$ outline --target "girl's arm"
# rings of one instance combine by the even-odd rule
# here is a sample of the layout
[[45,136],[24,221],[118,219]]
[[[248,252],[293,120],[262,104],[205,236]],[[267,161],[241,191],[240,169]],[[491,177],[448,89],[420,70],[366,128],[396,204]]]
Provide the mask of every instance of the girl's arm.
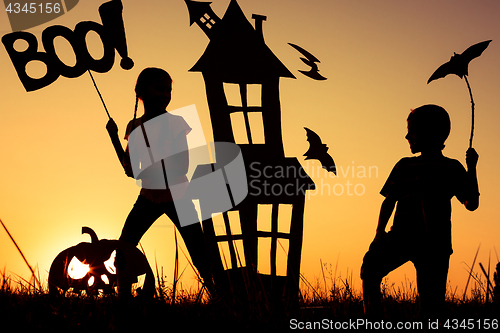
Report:
[[110,118],[106,126],[108,132],[112,142],[114,148],[121,164],[125,171],[126,175],[133,178],[133,174],[128,149],[128,145],[125,151],[124,151],[119,138],[118,133],[118,128],[114,120]]

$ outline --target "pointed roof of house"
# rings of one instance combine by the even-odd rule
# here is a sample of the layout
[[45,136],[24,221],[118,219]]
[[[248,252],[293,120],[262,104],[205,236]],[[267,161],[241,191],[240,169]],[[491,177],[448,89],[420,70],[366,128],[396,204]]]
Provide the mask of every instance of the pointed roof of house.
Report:
[[184,0],[188,8],[188,10],[190,18],[190,26],[194,23],[207,12],[211,12],[212,10],[210,4],[213,2],[202,2],[190,0]]
[[190,71],[207,73],[218,76],[225,82],[238,83],[242,82],[251,83],[259,83],[264,79],[270,77],[283,77],[296,78],[273,53],[265,43],[262,35],[255,30],[242,11],[236,0],[231,0],[227,10],[222,20],[215,25],[208,45],[204,53]]

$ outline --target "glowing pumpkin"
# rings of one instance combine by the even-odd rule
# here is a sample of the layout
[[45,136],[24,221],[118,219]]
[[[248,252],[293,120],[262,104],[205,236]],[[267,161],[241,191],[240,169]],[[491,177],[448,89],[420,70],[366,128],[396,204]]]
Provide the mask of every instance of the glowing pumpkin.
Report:
[[[141,294],[152,295],[154,291],[154,276],[145,256],[136,247],[129,243],[117,240],[99,240],[96,234],[91,228],[83,227],[81,232],[91,235],[91,243],[82,242],[63,251],[53,260],[49,273],[49,290],[51,294],[63,292],[70,290],[75,293],[80,293],[84,291],[88,294],[96,294],[101,290],[104,294],[115,293],[116,287],[121,288],[120,292],[132,292],[131,288],[132,284],[137,284],[139,279],[143,280],[142,286],[137,286],[137,292]],[[118,267],[114,266],[116,261]]]

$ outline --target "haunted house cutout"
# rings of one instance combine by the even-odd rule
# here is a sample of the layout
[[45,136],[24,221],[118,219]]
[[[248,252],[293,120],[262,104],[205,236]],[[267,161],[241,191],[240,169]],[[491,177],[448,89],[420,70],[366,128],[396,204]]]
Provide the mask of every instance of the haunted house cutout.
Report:
[[[303,219],[306,190],[314,189],[314,184],[304,171],[296,157],[285,157],[282,138],[279,82],[281,77],[295,78],[264,42],[262,25],[266,17],[254,14],[255,28],[246,18],[236,0],[231,1],[222,20],[212,11],[208,3],[185,0],[189,10],[191,24],[196,22],[211,40],[205,51],[190,71],[202,73],[205,84],[212,125],[214,142],[231,142],[239,145],[243,155],[249,188],[248,196],[229,212],[221,213],[225,230],[224,234],[217,234],[214,228],[214,218],[203,220],[203,231],[217,270],[225,270],[223,274],[215,274],[217,285],[229,283],[234,291],[239,289],[234,287],[246,280],[246,289],[250,287],[262,286],[277,299],[282,299],[283,295],[296,297],[298,290],[303,230]],[[265,240],[270,241],[269,274],[262,274],[258,271],[259,263],[259,246]],[[283,243],[288,243],[288,252],[286,256],[286,276],[277,274],[277,253],[284,250]],[[210,172],[214,165],[198,166],[194,176]],[[270,220],[270,226],[264,230],[258,230],[258,220]],[[229,253],[220,252],[218,248],[227,248]],[[200,200],[200,210],[204,211],[204,203]],[[279,212],[287,210],[292,212],[286,215]],[[271,215],[263,218],[264,211]],[[228,96],[230,90],[237,95]],[[236,126],[239,118],[241,127]],[[223,281],[228,275],[230,281]],[[253,92],[257,97],[249,95]],[[245,289],[240,285],[240,291]]]

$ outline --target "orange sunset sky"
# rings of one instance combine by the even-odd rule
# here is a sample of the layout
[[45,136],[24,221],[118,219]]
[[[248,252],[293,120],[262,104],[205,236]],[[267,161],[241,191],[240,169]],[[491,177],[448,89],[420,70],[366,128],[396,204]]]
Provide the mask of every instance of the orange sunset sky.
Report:
[[[485,266],[497,264],[500,250],[500,176],[498,172],[500,133],[500,2],[495,0],[435,0],[409,1],[387,0],[238,0],[250,23],[253,13],[268,16],[262,27],[266,44],[297,79],[282,78],[280,86],[283,137],[286,156],[296,156],[318,187],[306,197],[301,272],[313,284],[322,275],[320,260],[342,278],[351,276],[355,289],[360,290],[359,271],[363,256],[374,236],[382,197],[379,192],[395,163],[402,157],[412,155],[405,137],[407,116],[411,109],[429,103],[441,105],[449,111],[453,127],[443,154],[465,163],[471,120],[471,105],[465,81],[454,75],[426,84],[427,80],[437,67],[473,44],[486,40],[493,40],[482,56],[472,61],[469,67],[469,79],[476,104],[474,145],[480,156],[478,164],[480,208],[470,213],[454,198],[452,216],[454,253],[450,260],[449,288],[461,295],[477,248],[481,244],[478,260]],[[51,262],[60,251],[91,238],[81,234],[82,225],[94,228],[99,238],[118,239],[123,224],[140,190],[132,180],[126,177],[117,159],[105,128],[107,116],[88,74],[72,79],[61,77],[49,86],[33,92],[26,92],[3,45],[0,51],[0,157],[0,216],[31,264],[37,267],[41,278],[46,281]],[[202,74],[188,71],[204,52],[209,40],[197,25],[190,26],[187,8],[183,0],[122,0],[129,55],[136,64],[129,72],[121,69],[117,52],[114,67],[106,74],[93,74],[110,113],[117,123],[122,137],[127,123],[133,116],[135,79],[143,68],[153,66],[166,69],[174,80],[172,101],[168,111],[195,104],[207,139],[211,140],[211,127]],[[163,215],[140,241],[151,265],[162,267],[169,282],[172,278],[175,245],[173,224]],[[105,1],[85,0],[61,17],[28,30],[41,42],[41,31],[52,25],[62,25],[73,29],[81,21],[101,22],[97,9]],[[306,161],[303,155],[309,147],[304,126],[314,130],[329,147],[339,171],[336,177],[326,172],[317,160]],[[11,275],[29,279],[30,272],[4,230],[0,228],[0,269]],[[309,69],[300,59],[300,54],[286,43],[297,44],[314,54],[321,62],[319,68],[326,81],[314,81],[297,71]],[[404,280],[415,281],[414,269],[410,262],[388,276],[399,287]],[[55,45],[60,59],[74,65],[75,57],[68,42],[58,37]],[[181,255],[180,269],[187,267],[182,280],[187,287],[194,282],[194,273]],[[90,33],[88,37],[89,50],[97,57],[102,50],[98,37]],[[213,0],[212,9],[222,18],[230,0]],[[0,29],[2,36],[12,31],[6,14],[3,10],[0,14]],[[41,75],[36,65],[31,69],[34,75]]]

